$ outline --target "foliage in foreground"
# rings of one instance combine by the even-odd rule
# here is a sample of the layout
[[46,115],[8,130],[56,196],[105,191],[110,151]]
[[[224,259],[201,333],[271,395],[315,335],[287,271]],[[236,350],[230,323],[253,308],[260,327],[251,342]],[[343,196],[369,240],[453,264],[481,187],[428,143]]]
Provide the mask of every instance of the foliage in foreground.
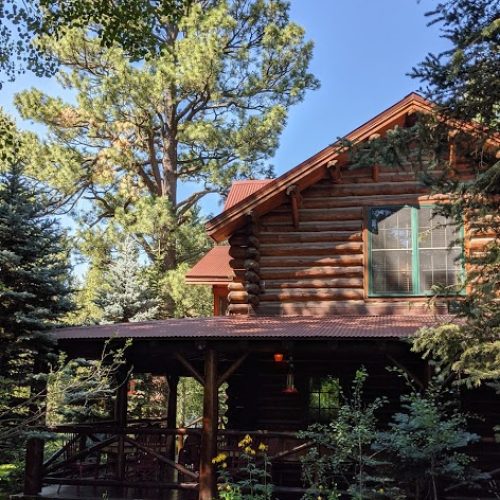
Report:
[[463,451],[466,446],[478,440],[478,436],[467,431],[466,418],[456,407],[456,399],[436,381],[430,384],[427,389],[420,391],[410,386],[410,393],[401,397],[401,408],[392,418],[387,429],[383,429],[375,414],[386,402],[378,399],[368,404],[363,401],[363,387],[368,374],[362,369],[357,372],[352,388],[352,395],[345,399],[335,419],[328,424],[315,424],[300,435],[315,444],[303,460],[303,480],[310,490],[305,499],[337,499],[344,495],[356,499],[379,498],[400,499],[411,498],[420,499],[427,498],[438,499],[443,487],[451,481],[460,482],[467,486],[487,477],[472,467],[473,459]]
[[45,200],[46,193],[24,174],[25,160],[20,153],[22,147],[18,133],[12,121],[0,111],[0,462],[3,476],[0,482],[4,483],[16,478],[23,456],[23,442],[28,426],[36,424],[45,413],[44,406],[35,403],[43,385],[50,362],[54,360],[55,341],[48,331],[58,323],[61,316],[72,309],[68,252],[64,235],[58,223],[49,214]]
[[[467,296],[459,299],[457,307],[465,322],[456,326],[443,325],[437,328],[424,330],[414,346],[414,350],[441,364],[441,368],[461,374],[459,380],[472,385],[479,385],[483,382],[500,380],[500,254],[500,156],[499,152],[500,68],[500,22],[498,18],[498,0],[443,0],[429,13],[430,23],[438,25],[444,38],[450,42],[450,49],[438,55],[430,54],[412,72],[412,76],[422,82],[424,95],[433,103],[432,113],[416,117],[414,126],[395,128],[382,137],[373,139],[363,144],[349,144],[353,168],[377,164],[416,173],[435,193],[448,196],[448,202],[439,205],[439,213],[452,218],[458,226],[466,225],[468,236],[490,239],[484,251],[477,252],[472,249],[465,256]],[[464,177],[461,168],[466,163],[472,176]],[[439,289],[437,293],[444,294],[447,290]]]
[[213,463],[218,466],[219,484],[218,483],[219,498],[223,500],[271,500],[272,496],[273,488],[270,471],[271,464],[267,454],[268,448],[265,444],[261,443],[255,447],[252,437],[247,434],[238,444],[239,453],[238,460],[237,477],[233,477],[227,468],[227,464],[228,454],[222,453],[213,459]]

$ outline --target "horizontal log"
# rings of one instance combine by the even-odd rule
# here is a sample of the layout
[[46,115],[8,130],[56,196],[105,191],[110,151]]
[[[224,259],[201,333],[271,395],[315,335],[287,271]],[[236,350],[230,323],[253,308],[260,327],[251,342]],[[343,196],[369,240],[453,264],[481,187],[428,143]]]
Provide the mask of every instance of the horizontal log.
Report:
[[249,258],[254,259],[258,259],[260,255],[258,250],[254,247],[247,247],[231,246],[229,250],[229,255],[235,259],[244,259]]
[[253,283],[260,283],[261,279],[260,275],[254,271],[249,270],[247,271],[246,271],[244,275],[245,279],[246,282]]
[[232,304],[251,304],[255,306],[259,305],[259,296],[244,291],[242,292],[230,292],[228,295],[228,302]]
[[419,196],[414,194],[405,194],[400,195],[382,196],[377,194],[370,196],[359,197],[357,196],[333,197],[304,197],[303,204],[304,208],[327,208],[361,206],[394,205],[398,205],[422,203],[428,203],[441,201],[442,202],[449,198],[444,195],[423,195]]
[[487,246],[492,244],[495,242],[495,238],[488,237],[484,238],[482,238],[474,237],[469,240],[469,247],[470,249],[475,251],[480,250],[484,250],[488,247]]
[[227,313],[231,315],[251,315],[255,313],[255,311],[252,305],[250,304],[229,304],[227,308]]
[[[349,300],[347,301],[312,301],[302,302],[298,301],[292,302],[262,302],[259,306],[259,314],[263,316],[268,315],[302,316],[313,317],[329,316],[337,314],[362,315],[412,315],[425,313],[429,313],[428,306],[428,302],[422,304],[406,302],[396,303],[366,303],[361,300]],[[440,304],[432,311],[442,314],[446,313],[447,309],[445,305]]]
[[430,191],[428,187],[416,182],[380,182],[376,183],[354,184],[339,184],[328,186],[317,185],[310,188],[306,194],[310,197],[322,196],[320,197],[351,196],[389,195],[428,193]]
[[261,234],[266,233],[296,231],[332,231],[336,230],[353,231],[361,231],[362,227],[362,221],[358,220],[354,220],[350,221],[338,221],[316,222],[310,222],[300,221],[297,229],[294,227],[291,220],[289,224],[282,224],[284,223],[276,224],[269,223],[261,225]]
[[362,233],[359,231],[354,232],[350,231],[327,231],[305,232],[292,231],[288,232],[262,233],[261,238],[262,244],[271,243],[309,243],[335,241],[362,241]]
[[231,246],[252,246],[259,249],[259,240],[256,236],[252,235],[243,235],[239,234],[241,235],[236,235],[229,237],[228,241]]
[[232,281],[234,282],[229,283],[227,287],[230,292],[237,291],[245,291],[245,284],[242,282]]
[[297,290],[293,289],[288,289],[284,290],[278,289],[266,289],[265,291],[261,296],[261,302],[278,301],[295,301],[299,302],[304,301],[317,301],[349,299],[350,300],[363,299],[363,289],[342,289],[344,288],[334,289],[327,288],[321,289],[309,289],[311,288]]
[[304,279],[299,279],[287,278],[279,280],[265,280],[265,286],[268,289],[280,289],[323,288],[363,288],[363,281],[362,276],[355,278],[311,279],[306,280]]
[[362,253],[363,245],[361,242],[327,242],[325,243],[303,244],[299,245],[281,244],[263,244],[261,248],[262,256],[302,256],[319,255],[352,254]]
[[298,315],[306,317],[321,316],[325,316],[338,313],[361,314],[367,313],[364,301],[360,300],[350,300],[348,301],[333,301],[281,302],[262,302],[259,307],[259,314],[265,316],[279,315],[292,316]]
[[260,267],[259,262],[253,259],[246,259],[244,262],[244,268],[247,270],[259,271]]
[[248,293],[245,289],[244,291],[233,291],[229,292],[227,298],[230,303],[248,303],[248,299],[249,297]]
[[[345,207],[341,208],[319,209],[299,209],[299,222],[324,221],[337,221],[358,220],[362,218],[362,211],[360,207],[354,208]],[[262,224],[284,223],[288,223],[291,215],[287,213],[281,213],[281,211],[272,212],[262,217]]]
[[356,266],[334,267],[326,266],[328,267],[304,268],[289,267],[275,268],[267,268],[262,271],[261,279],[267,283],[268,280],[289,280],[305,278],[329,279],[343,277],[363,277],[363,266]]
[[342,179],[347,179],[363,177],[371,178],[372,176],[372,167],[364,167],[362,168],[343,168],[342,171]]
[[257,295],[259,295],[260,294],[262,290],[260,284],[256,283],[247,283],[245,286],[246,291],[250,294]]
[[359,266],[363,264],[363,255],[336,255],[329,257],[284,257],[262,256],[260,263],[262,270],[269,268],[295,267],[298,268],[302,267],[335,266]]
[[241,269],[245,269],[244,263],[244,259],[235,259],[233,258],[229,260],[229,266],[234,270]]

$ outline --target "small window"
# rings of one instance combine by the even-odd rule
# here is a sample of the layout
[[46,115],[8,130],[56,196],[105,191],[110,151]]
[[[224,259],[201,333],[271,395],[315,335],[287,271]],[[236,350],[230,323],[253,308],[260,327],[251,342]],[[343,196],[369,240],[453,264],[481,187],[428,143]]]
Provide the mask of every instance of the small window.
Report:
[[330,376],[325,377],[314,377],[310,379],[309,396],[309,405],[308,410],[309,416],[309,420],[313,422],[329,422],[335,417],[339,408],[340,396],[340,387],[338,379]]
[[450,291],[458,291],[463,267],[461,259],[462,247],[457,241],[459,237],[459,229],[448,219],[435,213],[432,207],[403,207],[371,208],[369,224],[370,240],[370,294],[375,296],[394,295],[423,295],[431,293],[434,286],[444,286]]

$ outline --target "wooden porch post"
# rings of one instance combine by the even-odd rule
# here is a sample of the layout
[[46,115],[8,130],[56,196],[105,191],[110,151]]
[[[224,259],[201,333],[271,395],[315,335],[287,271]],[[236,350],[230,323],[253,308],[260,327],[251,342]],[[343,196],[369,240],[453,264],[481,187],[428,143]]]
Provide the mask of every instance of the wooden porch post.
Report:
[[[176,375],[167,375],[168,389],[167,414],[167,427],[170,429],[177,429],[177,386],[179,382],[179,377]],[[175,434],[167,436],[167,458],[174,461],[176,456],[175,447],[177,440]],[[173,483],[175,475],[175,470],[170,467],[169,472]]]
[[[128,394],[128,386],[129,374],[128,370],[124,372],[122,370],[118,375],[118,381],[119,385],[117,391],[115,405],[114,419],[120,431],[122,431],[126,428],[127,424]],[[117,444],[118,444],[116,470],[116,476],[119,481],[123,481],[125,477],[126,462],[125,457],[125,435],[121,432],[119,433]]]
[[42,488],[43,463],[44,445],[44,440],[40,438],[31,438],[27,440],[26,451],[25,472],[24,483],[24,495],[36,497]]
[[203,410],[203,420],[201,446],[200,455],[199,500],[211,500],[216,497],[216,481],[215,468],[212,460],[217,454],[218,409],[218,389],[217,356],[216,351],[212,348],[208,348],[205,353],[204,389]]

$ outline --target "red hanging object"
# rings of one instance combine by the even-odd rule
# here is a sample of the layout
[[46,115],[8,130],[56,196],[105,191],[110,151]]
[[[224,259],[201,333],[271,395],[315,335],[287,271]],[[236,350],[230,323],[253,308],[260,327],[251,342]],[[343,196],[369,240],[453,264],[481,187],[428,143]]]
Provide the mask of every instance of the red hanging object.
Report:
[[294,374],[290,371],[287,375],[286,382],[286,386],[283,390],[282,392],[288,394],[294,394],[298,393],[298,391],[295,386],[294,383]]
[[280,363],[283,362],[284,358],[284,355],[281,353],[275,353],[273,356],[274,360],[276,363]]
[[291,356],[288,361],[288,371],[286,379],[286,385],[282,392],[288,394],[294,394],[298,393],[298,391],[295,386],[294,379],[294,370],[293,359]]

